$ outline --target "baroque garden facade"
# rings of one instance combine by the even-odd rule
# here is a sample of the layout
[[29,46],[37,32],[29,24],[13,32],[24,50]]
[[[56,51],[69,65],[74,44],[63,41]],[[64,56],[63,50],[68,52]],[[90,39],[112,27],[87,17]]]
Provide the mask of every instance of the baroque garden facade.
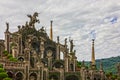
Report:
[[[14,80],[106,80],[105,74],[102,67],[102,62],[100,65],[100,69],[98,70],[97,71],[95,63],[94,44],[94,40],[92,40],[92,58],[90,68],[86,68],[84,61],[82,62],[81,67],[79,67],[77,62],[76,51],[72,48],[74,47],[73,40],[69,40],[70,44],[70,48],[68,48],[68,46],[67,37],[64,41],[64,45],[59,42],[59,37],[57,37],[57,42],[53,41],[52,22],[51,20],[50,25],[50,36],[48,36],[43,26],[40,30],[36,30],[35,25],[35,23],[39,23],[39,19],[37,19],[38,15],[38,13],[36,12],[32,15],[26,15],[30,18],[30,22],[26,22],[26,24],[22,26],[18,26],[18,31],[11,33],[9,30],[9,23],[5,23],[7,28],[5,32],[5,40],[0,40],[0,63],[2,64],[10,78],[11,78]],[[11,55],[14,59],[18,59],[16,61],[12,61],[7,58],[9,57],[6,57],[5,53],[9,53],[6,55]],[[61,59],[61,54],[63,55],[63,59]]]

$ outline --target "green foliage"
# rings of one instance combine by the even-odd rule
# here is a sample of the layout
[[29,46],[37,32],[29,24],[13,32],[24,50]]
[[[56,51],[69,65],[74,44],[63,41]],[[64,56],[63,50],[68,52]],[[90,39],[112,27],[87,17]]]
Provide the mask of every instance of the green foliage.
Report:
[[0,75],[0,79],[3,79],[9,76],[7,74],[6,72],[1,72]]
[[0,68],[0,73],[3,72],[4,72],[6,71],[2,68]]
[[12,54],[8,54],[7,57],[10,58],[12,57]]
[[117,75],[112,75],[112,79],[117,79]]
[[6,55],[8,55],[8,51],[7,52],[6,50],[2,52]]
[[13,80],[9,78],[8,79],[8,75],[5,71],[3,67],[1,68],[0,69],[0,80]]
[[7,55],[7,57],[10,61],[17,62],[18,61],[17,58],[14,58],[11,53],[10,55],[9,53],[5,51],[5,55],[7,53],[6,57]]
[[77,67],[81,68],[81,62],[79,61],[77,61]]
[[0,64],[0,68],[3,68],[3,66],[4,65]]
[[13,80],[10,78],[5,78],[2,80]]
[[10,61],[17,62],[18,61],[17,58],[10,57],[9,59]]
[[118,77],[118,80],[120,80],[120,77]]

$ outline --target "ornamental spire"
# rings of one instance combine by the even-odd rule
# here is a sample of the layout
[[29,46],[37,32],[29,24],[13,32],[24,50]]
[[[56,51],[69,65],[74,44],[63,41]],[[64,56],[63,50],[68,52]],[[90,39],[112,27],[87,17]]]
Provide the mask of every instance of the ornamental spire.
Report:
[[51,21],[50,28],[50,40],[53,40],[53,34],[52,25],[53,21]]

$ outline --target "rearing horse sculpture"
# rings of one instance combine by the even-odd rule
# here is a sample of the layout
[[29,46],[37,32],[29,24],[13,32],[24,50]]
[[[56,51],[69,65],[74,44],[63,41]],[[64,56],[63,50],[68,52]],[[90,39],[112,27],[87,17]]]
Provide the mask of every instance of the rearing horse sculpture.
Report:
[[32,15],[26,15],[30,18],[29,25],[29,26],[33,26],[34,28],[34,24],[37,22],[40,23],[39,19],[37,19],[39,13],[35,12],[32,17]]

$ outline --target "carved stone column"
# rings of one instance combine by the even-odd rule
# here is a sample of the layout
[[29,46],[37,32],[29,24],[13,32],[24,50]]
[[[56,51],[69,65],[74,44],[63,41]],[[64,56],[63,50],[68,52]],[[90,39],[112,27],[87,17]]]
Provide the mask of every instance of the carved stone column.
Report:
[[56,59],[59,60],[60,60],[60,47],[59,36],[57,36],[57,46],[56,50],[57,48],[57,52]]
[[68,72],[68,57],[66,55],[65,62],[65,72]]
[[22,35],[18,34],[18,53],[21,54],[22,54]]
[[48,56],[48,65],[51,71],[52,67],[52,56]]
[[8,52],[9,54],[10,50],[10,33],[9,32],[5,32],[5,50],[9,51]]
[[60,60],[60,46],[61,45],[57,44],[57,52],[56,59],[59,60]]
[[17,57],[18,56],[18,52],[16,47],[15,45],[12,49],[12,53],[13,57]]
[[41,58],[44,58],[44,42],[45,41],[41,40],[40,47],[41,54]]

